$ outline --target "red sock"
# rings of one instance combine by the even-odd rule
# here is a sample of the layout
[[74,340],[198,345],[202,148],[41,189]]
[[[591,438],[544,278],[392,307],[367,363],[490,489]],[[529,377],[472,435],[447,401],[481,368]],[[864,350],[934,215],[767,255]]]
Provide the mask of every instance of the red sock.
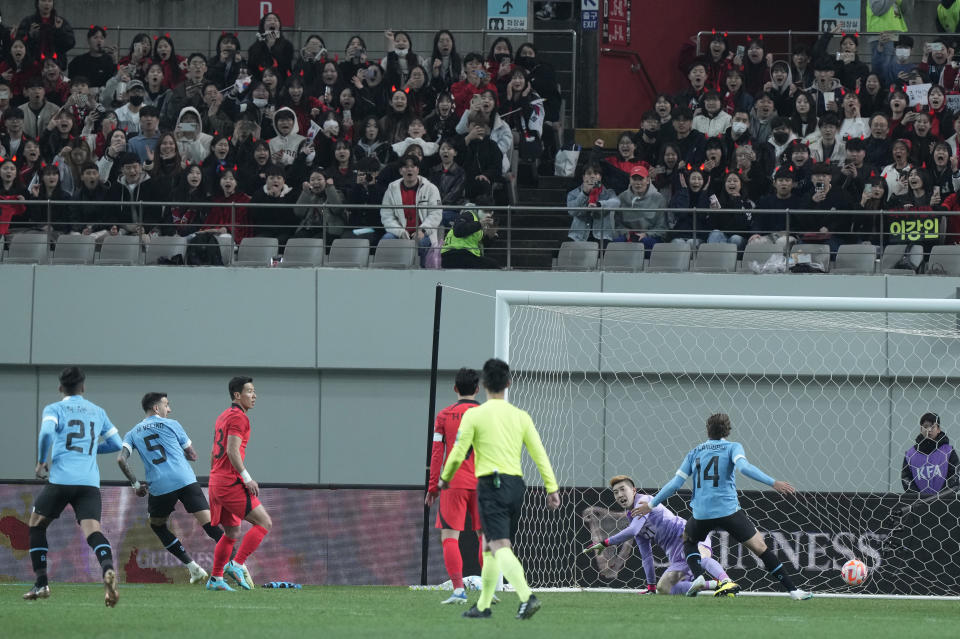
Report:
[[463,577],[463,564],[459,546],[459,540],[454,538],[448,538],[443,540],[442,545],[445,566],[455,588],[464,588]]
[[268,533],[267,529],[258,525],[254,525],[244,536],[239,550],[236,555],[234,561],[239,564],[243,565],[248,557],[258,548],[264,538]]
[[224,534],[216,544],[214,552],[214,559],[213,566],[211,570],[211,576],[222,578],[224,571],[224,567],[229,560],[235,543],[235,540]]

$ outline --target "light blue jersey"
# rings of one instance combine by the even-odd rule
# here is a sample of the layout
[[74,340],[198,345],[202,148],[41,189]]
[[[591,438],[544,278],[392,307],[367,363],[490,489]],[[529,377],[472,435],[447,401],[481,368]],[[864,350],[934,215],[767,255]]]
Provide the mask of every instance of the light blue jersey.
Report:
[[169,493],[196,482],[196,476],[183,450],[191,446],[191,442],[183,428],[177,421],[156,416],[152,416],[145,419],[128,432],[123,439],[123,447],[131,451],[136,450],[143,461],[150,494],[155,496]]
[[686,456],[675,476],[650,502],[652,508],[664,501],[683,485],[687,479],[691,479],[693,495],[690,504],[694,518],[699,520],[721,518],[732,514],[740,509],[735,480],[735,471],[740,470],[744,475],[771,486],[775,483],[775,480],[750,464],[746,459],[743,447],[740,443],[720,439],[707,441],[691,450]]
[[[118,451],[122,445],[116,429],[102,408],[78,395],[67,397],[60,401],[46,406],[43,410],[38,445],[38,462],[45,462],[49,453],[51,460],[49,480],[50,484],[100,486],[100,476],[96,455]],[[97,440],[102,437],[105,441],[97,446]]]

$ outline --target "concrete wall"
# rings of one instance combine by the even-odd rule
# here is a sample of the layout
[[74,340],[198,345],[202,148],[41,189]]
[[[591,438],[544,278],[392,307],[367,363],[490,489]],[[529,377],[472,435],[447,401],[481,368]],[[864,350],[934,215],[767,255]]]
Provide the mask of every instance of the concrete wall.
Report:
[[[384,272],[326,269],[187,269],[4,265],[0,270],[0,404],[4,409],[4,444],[0,449],[0,478],[29,478],[32,473],[40,408],[58,399],[56,375],[63,364],[78,363],[88,368],[88,398],[104,406],[122,432],[141,418],[139,399],[147,390],[164,390],[202,455],[196,470],[204,475],[215,416],[228,405],[226,382],[233,374],[252,374],[259,395],[249,456],[251,470],[261,481],[351,484],[419,484],[423,479],[434,286],[437,281],[471,293],[445,288],[441,339],[438,408],[450,403],[453,372],[462,365],[480,366],[493,350],[493,295],[497,288],[592,291],[776,294],[954,298],[957,278],[502,272]],[[955,378],[956,344],[910,342],[908,351],[896,345],[907,337],[863,334],[841,337],[770,330],[759,348],[752,330],[690,330],[672,326],[660,348],[655,334],[638,336],[637,327],[566,318],[564,331],[551,329],[554,342],[535,351],[543,367],[576,372],[569,380],[553,375],[535,395],[525,377],[518,379],[512,399],[534,413],[564,484],[600,486],[612,474],[630,471],[641,484],[655,486],[671,475],[685,451],[701,439],[704,415],[721,409],[730,412],[752,461],[809,489],[897,490],[901,454],[915,434],[917,415],[929,409],[944,414],[947,433],[959,408],[954,379],[911,382],[913,372]],[[799,379],[758,378],[786,356],[794,370],[814,377]],[[718,361],[712,355],[724,339],[745,355]],[[121,478],[111,459],[102,458],[104,479]],[[529,369],[534,359],[517,351],[516,362]],[[595,347],[600,329],[605,332],[602,358]],[[835,353],[833,362],[806,353]],[[633,344],[642,357],[624,356]]]

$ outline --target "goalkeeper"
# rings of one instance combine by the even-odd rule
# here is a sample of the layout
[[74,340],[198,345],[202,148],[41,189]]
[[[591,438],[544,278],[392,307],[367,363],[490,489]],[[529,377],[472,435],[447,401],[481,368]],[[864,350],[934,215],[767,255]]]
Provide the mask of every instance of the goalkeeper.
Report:
[[[685,521],[663,505],[658,505],[648,514],[634,518],[629,511],[652,498],[637,492],[633,480],[625,475],[616,475],[609,483],[618,504],[626,510],[629,526],[608,538],[588,546],[583,552],[599,553],[604,547],[620,544],[633,537],[640,553],[647,585],[639,594],[683,594],[695,596],[698,590],[692,587],[694,578],[686,562],[683,546],[683,534]],[[704,570],[716,579],[706,580],[705,588],[716,591],[715,596],[734,595],[741,589],[736,583],[732,582],[720,564],[712,556],[709,536],[698,546],[703,558],[701,564]],[[657,582],[651,543],[657,543],[670,560],[670,565]]]

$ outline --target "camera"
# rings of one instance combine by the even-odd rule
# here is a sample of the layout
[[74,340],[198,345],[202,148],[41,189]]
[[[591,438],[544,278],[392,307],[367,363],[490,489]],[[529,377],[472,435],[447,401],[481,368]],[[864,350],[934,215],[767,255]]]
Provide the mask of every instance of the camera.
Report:
[[739,45],[736,49],[736,56],[740,57],[742,59],[745,54],[746,49],[743,45]]

